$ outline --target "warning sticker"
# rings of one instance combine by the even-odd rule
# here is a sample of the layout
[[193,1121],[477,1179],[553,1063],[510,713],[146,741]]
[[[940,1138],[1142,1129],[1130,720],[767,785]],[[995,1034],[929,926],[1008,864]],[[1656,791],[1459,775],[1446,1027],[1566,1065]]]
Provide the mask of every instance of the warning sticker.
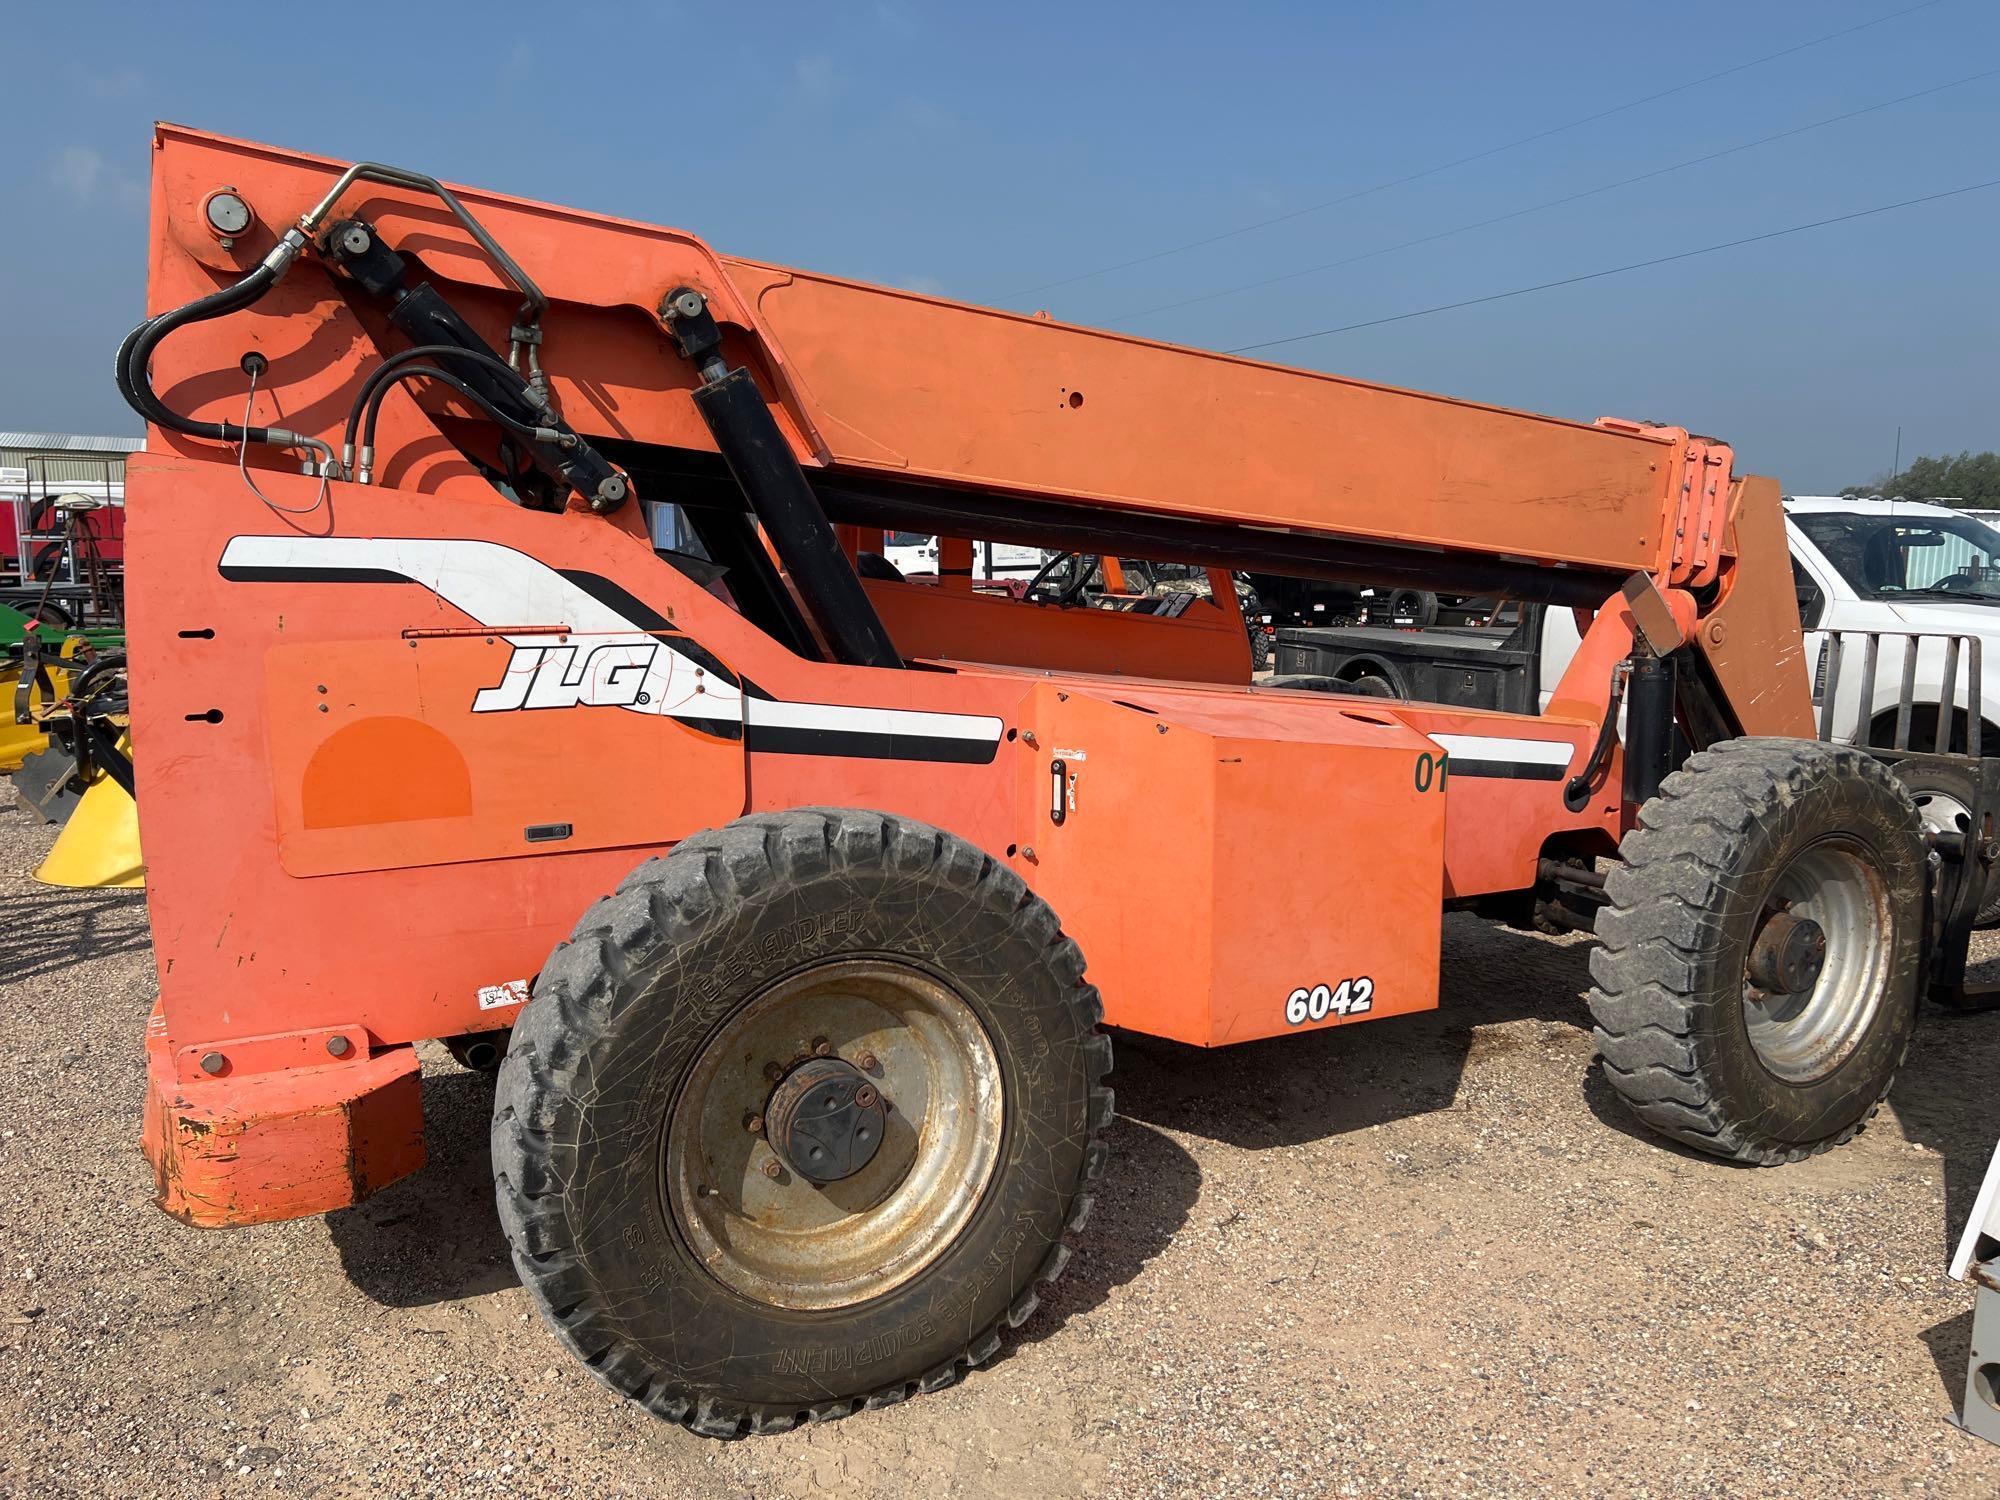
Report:
[[481,987],[477,993],[481,1010],[489,1010],[525,1004],[529,997],[529,986],[525,978],[490,986]]

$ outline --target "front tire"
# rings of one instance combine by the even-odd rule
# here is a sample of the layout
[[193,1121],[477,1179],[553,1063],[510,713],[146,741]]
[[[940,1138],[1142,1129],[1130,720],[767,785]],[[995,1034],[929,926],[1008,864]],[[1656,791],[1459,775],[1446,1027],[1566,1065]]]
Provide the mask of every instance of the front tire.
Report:
[[1106,1156],[1098,1135],[1111,1118],[1110,1048],[1078,948],[1017,876],[960,839],[918,823],[866,811],[810,810],[746,817],[648,862],[584,916],[538,977],[500,1072],[492,1137],[500,1213],[521,1278],[558,1334],[607,1386],[706,1436],[777,1431],[944,1386],[997,1350],[1000,1323],[1020,1324],[1067,1261],[1063,1232],[1081,1227]]
[[1892,774],[1864,751],[1806,741],[1752,738],[1724,742],[1692,756],[1643,807],[1606,881],[1609,904],[1597,915],[1591,1005],[1604,1075],[1643,1122],[1688,1146],[1741,1161],[1767,1165],[1800,1160],[1853,1137],[1887,1094],[1914,1029],[1923,937],[1925,855],[1915,808]]

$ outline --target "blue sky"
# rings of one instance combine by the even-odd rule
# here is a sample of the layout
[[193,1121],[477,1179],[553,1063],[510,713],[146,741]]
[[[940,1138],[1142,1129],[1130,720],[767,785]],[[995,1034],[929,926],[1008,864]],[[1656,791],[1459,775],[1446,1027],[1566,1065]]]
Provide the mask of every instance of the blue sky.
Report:
[[[380,158],[457,181],[680,226],[736,253],[1094,323],[1454,229],[2000,66],[2000,5],[1951,0],[1472,163],[1197,249],[1027,294],[1027,289],[1274,217],[1504,144],[1914,4],[1914,0],[1539,4],[1097,5],[606,5],[574,0],[561,6],[16,6],[9,15],[4,133],[0,428],[133,431],[108,374],[113,347],[141,311],[148,126],[157,117],[347,158]],[[1791,493],[1822,491],[1887,469],[1898,423],[1905,455],[2000,447],[2000,188],[1572,287],[1290,344],[1268,358],[1583,419],[1606,413],[1680,423],[1733,441],[1743,468],[1777,475]],[[1486,295],[2000,177],[2000,77],[1992,77],[1542,212],[1116,326],[1180,342],[1228,348]]]

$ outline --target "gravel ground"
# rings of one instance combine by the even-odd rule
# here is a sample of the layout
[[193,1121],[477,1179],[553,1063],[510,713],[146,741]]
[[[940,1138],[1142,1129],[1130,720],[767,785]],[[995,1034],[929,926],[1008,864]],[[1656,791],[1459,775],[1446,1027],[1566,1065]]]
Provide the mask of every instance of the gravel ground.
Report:
[[2000,1495],[2000,1453],[1946,1425],[1962,1379],[1971,1301],[1940,1272],[1993,1142],[2000,1019],[1928,1015],[1890,1106],[1855,1144],[1795,1168],[1736,1169],[1640,1137],[1591,1068],[1584,945],[1449,920],[1442,1011],[1214,1054],[1121,1037],[1113,1169],[1067,1277],[995,1362],[959,1387],[835,1424],[730,1445],[693,1438],[622,1405],[569,1361],[534,1316],[507,1260],[491,1201],[484,1134],[491,1084],[425,1051],[432,1165],[354,1211],[230,1233],[188,1230],[156,1212],[137,1143],[142,1095],[141,1028],[154,988],[142,896],[44,890],[24,877],[50,836],[11,808],[0,818],[0,1449],[0,1491],[42,1495],[569,1493],[695,1496],[1415,1495]]

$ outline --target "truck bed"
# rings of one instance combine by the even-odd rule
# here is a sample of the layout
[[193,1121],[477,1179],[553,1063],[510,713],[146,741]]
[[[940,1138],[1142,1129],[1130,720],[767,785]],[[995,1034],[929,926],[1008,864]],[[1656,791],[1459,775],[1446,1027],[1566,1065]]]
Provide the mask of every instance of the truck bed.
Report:
[[1275,663],[1277,676],[1319,679],[1331,687],[1371,680],[1387,683],[1389,695],[1409,701],[1532,714],[1538,709],[1537,654],[1533,647],[1540,611],[1532,608],[1515,627],[1434,626],[1417,628],[1363,626],[1290,628],[1278,630]]

